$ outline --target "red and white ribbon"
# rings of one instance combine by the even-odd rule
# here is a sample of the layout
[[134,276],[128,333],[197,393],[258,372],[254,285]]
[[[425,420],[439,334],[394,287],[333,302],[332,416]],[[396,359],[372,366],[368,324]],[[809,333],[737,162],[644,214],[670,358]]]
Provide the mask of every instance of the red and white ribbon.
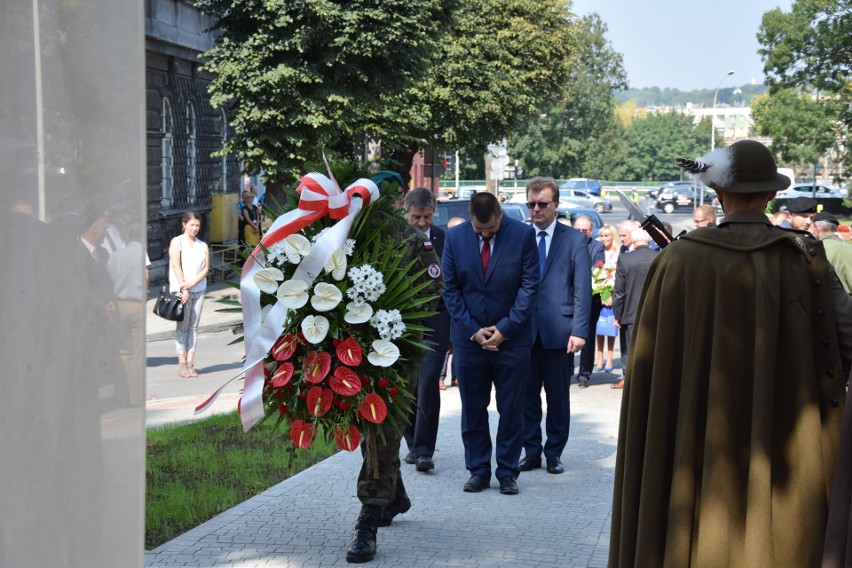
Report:
[[[375,183],[365,178],[360,179],[342,191],[335,181],[321,174],[312,173],[302,177],[297,191],[301,195],[298,208],[277,218],[260,242],[267,249],[327,215],[338,221],[313,244],[310,254],[301,261],[292,278],[304,280],[310,286],[322,272],[325,262],[333,251],[343,247],[357,213],[381,195]],[[246,358],[243,368],[246,377],[240,407],[243,428],[246,432],[263,417],[262,389],[264,384],[263,361],[272,346],[281,334],[288,309],[278,301],[261,321],[260,291],[254,281],[254,275],[266,265],[264,250],[259,244],[243,265],[240,286]],[[196,409],[196,415],[210,407],[228,383],[226,383]]]

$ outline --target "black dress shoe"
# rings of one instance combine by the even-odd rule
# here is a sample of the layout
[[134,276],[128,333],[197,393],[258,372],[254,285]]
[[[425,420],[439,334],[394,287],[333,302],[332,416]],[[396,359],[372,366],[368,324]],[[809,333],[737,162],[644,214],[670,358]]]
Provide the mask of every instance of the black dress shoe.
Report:
[[414,451],[410,451],[404,458],[404,462],[408,464],[415,464],[417,459],[417,457]]
[[580,388],[588,388],[590,379],[588,376],[580,375],[579,375],[577,379],[579,389]]
[[474,492],[472,493],[480,492],[490,486],[490,478],[482,475],[471,475],[470,479],[465,483],[463,490],[466,492]]
[[549,457],[546,459],[547,463],[547,472],[553,474],[562,474],[565,470],[560,458],[558,457]]
[[416,458],[416,470],[420,472],[427,472],[434,469],[434,463],[431,457],[425,456],[420,456]]
[[541,467],[541,457],[535,457],[525,456],[519,463],[518,467],[519,471],[530,471]]
[[499,478],[500,488],[500,493],[506,495],[514,495],[518,494],[519,490],[518,486],[514,478],[507,476]]

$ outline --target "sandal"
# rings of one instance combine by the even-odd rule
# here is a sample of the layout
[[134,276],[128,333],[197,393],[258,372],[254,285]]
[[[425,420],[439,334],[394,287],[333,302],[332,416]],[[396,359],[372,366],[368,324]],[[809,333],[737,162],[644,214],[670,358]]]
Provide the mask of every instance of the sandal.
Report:
[[187,363],[188,377],[198,377],[199,375],[196,369],[195,368],[193,363]]
[[624,383],[625,383],[624,379],[620,379],[619,381],[611,385],[610,389],[623,389],[624,387]]
[[188,365],[186,363],[180,362],[179,363],[179,376],[183,378],[187,378],[191,377],[191,376]]

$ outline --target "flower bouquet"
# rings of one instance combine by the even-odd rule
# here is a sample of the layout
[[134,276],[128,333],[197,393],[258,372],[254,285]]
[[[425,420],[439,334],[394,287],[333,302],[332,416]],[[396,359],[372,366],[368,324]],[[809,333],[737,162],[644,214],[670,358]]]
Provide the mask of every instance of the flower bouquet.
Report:
[[342,191],[333,179],[313,173],[300,180],[298,208],[278,218],[245,263],[240,284],[246,346],[246,384],[238,407],[245,431],[260,421],[274,419],[276,427],[284,428],[294,448],[309,448],[318,436],[334,440],[342,450],[355,451],[363,436],[385,436],[385,428],[403,428],[413,403],[406,363],[417,361],[426,347],[419,341],[426,328],[417,323],[435,313],[429,310],[437,299],[434,276],[429,278],[418,254],[417,244],[406,238],[411,231],[403,217],[392,210],[390,197],[382,197],[376,185],[364,178]]
[[611,265],[605,265],[603,261],[598,261],[592,271],[592,290],[593,294],[600,294],[602,302],[606,302],[610,299],[614,289],[615,277],[615,267]]

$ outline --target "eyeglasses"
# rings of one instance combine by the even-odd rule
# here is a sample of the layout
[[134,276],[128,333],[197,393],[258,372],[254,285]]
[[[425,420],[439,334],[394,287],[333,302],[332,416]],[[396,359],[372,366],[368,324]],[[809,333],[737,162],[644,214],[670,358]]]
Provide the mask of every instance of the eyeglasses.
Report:
[[539,209],[544,209],[548,207],[552,202],[527,202],[526,204],[527,208],[533,210],[538,205]]

